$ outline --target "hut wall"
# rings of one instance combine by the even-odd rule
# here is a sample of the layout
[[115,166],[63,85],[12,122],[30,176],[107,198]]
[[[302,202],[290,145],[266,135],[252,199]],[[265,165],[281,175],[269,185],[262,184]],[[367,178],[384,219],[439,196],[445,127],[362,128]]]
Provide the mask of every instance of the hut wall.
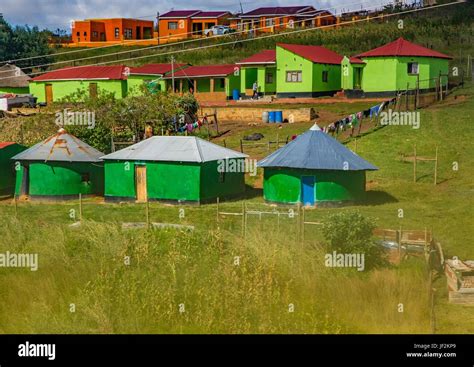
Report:
[[264,171],[264,196],[265,200],[285,203],[296,203],[301,201],[301,176],[315,176],[315,197],[317,202],[326,201],[338,201],[359,200],[365,198],[365,171],[341,171],[319,170],[283,169],[267,168]]
[[15,186],[15,168],[14,163],[11,158],[27,148],[17,144],[6,146],[6,147],[0,150],[0,194],[13,195]]
[[[228,197],[245,193],[245,176],[244,172],[226,172],[222,175],[219,171],[219,161],[205,162],[201,167],[200,178],[201,176],[201,200],[210,200],[219,197]],[[245,159],[236,159],[228,161],[236,162],[236,167],[243,165]],[[230,164],[229,167],[232,171],[232,167]]]

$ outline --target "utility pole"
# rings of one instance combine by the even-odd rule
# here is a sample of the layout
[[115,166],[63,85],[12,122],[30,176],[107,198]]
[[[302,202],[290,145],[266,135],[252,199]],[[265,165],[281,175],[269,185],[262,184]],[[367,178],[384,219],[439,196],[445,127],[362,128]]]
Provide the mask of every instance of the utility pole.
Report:
[[172,83],[172,88],[173,94],[175,91],[175,84],[174,67],[174,63],[175,59],[174,56],[171,56],[171,67]]
[[159,46],[160,43],[160,37],[159,22],[160,14],[158,11],[156,16],[157,24],[157,42]]

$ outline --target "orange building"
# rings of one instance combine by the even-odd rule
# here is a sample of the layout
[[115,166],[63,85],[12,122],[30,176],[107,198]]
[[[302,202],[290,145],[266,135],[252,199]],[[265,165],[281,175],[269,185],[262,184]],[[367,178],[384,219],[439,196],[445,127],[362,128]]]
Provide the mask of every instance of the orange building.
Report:
[[74,21],[72,27],[72,42],[75,44],[85,44],[93,42],[106,42],[117,43],[136,40],[151,39],[153,38],[153,31],[154,23],[153,21],[133,19],[119,18],[114,18],[112,19],[90,19],[79,21]]
[[257,33],[266,33],[289,28],[312,27],[316,27],[335,24],[338,22],[337,17],[328,11],[324,10],[317,10],[312,6],[289,6],[285,7],[264,7],[258,8],[230,19],[230,26],[239,31],[248,31],[253,30]]
[[200,37],[204,35],[204,31],[216,25],[228,25],[230,14],[228,11],[211,11],[189,10],[174,10],[164,14],[159,17],[159,32],[160,42],[168,42],[186,38],[196,37]]

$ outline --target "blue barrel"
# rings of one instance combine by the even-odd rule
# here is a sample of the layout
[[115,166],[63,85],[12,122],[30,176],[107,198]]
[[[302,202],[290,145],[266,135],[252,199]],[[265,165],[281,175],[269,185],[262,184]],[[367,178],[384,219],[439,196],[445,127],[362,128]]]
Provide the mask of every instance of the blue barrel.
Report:
[[278,123],[282,123],[283,121],[283,115],[282,111],[275,111],[275,122]]
[[239,100],[240,98],[240,91],[237,89],[233,89],[232,93],[233,99],[234,100]]
[[268,116],[268,122],[270,123],[274,123],[275,121],[275,111],[269,111]]

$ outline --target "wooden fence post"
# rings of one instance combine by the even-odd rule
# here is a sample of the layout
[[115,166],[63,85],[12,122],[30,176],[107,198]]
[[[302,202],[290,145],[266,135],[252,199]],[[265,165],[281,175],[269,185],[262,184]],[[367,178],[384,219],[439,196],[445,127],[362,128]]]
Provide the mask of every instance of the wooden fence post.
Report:
[[219,223],[219,197],[217,197],[216,202],[216,222]]
[[417,162],[417,158],[416,145],[415,143],[414,148],[413,164],[413,177],[414,183],[416,183],[416,179],[417,173],[416,174]]
[[435,159],[435,164],[434,181],[434,185],[437,185],[437,178],[438,162],[438,146],[436,146]]
[[79,222],[82,222],[82,213],[83,215],[82,206],[82,195],[83,194],[79,193]]

